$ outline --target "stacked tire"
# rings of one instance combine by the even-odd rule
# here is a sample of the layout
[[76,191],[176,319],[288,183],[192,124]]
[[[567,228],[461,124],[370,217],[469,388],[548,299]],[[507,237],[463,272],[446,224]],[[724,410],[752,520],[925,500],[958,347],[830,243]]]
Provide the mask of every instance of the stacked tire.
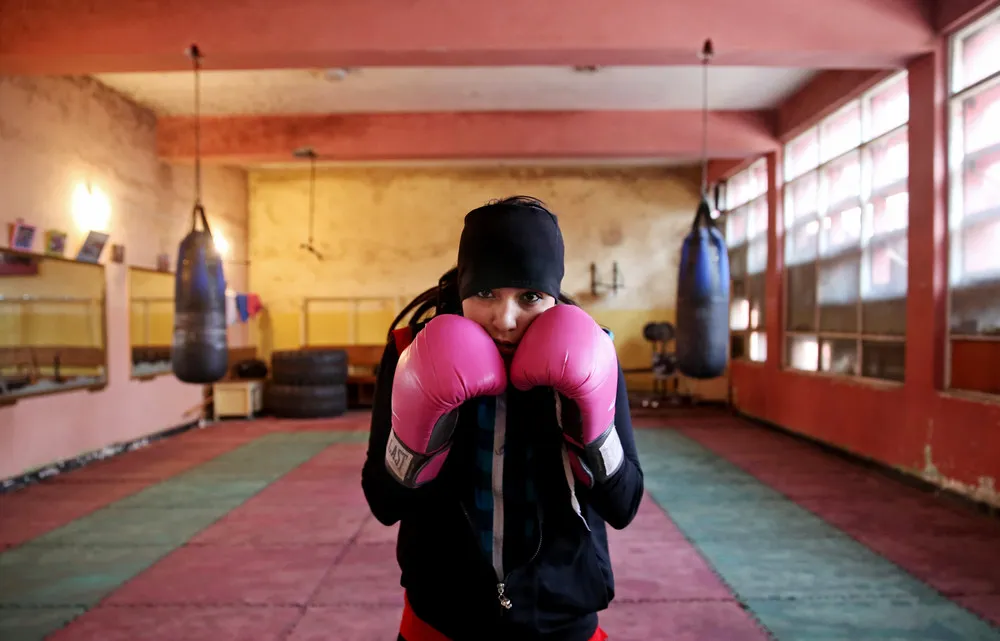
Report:
[[347,392],[348,360],[346,350],[290,350],[273,352],[271,366],[271,379],[265,388],[264,403],[266,410],[275,417],[286,418],[330,418],[343,415],[347,410]]

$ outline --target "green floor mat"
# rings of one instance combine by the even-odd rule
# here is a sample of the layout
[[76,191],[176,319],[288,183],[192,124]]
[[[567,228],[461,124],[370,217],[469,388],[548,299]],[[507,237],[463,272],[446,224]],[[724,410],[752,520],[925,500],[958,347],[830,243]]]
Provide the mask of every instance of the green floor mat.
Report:
[[636,436],[648,492],[667,513],[738,598],[779,641],[1000,641],[1000,631],[935,591],[931,587],[696,442],[673,430],[638,430]]
[[72,607],[38,608],[5,608],[0,605],[0,638],[4,641],[37,641],[43,638],[53,630],[59,629],[84,612],[84,608]]
[[957,605],[943,600],[931,603],[898,599],[873,599],[846,603],[825,601],[749,601],[749,607],[780,641],[996,641],[1000,636],[997,630]]
[[[39,638],[67,623],[63,614],[77,612],[74,608],[91,606],[273,482],[335,443],[357,439],[343,432],[303,432],[267,435],[179,475],[145,489],[17,547],[0,553],[0,608],[6,626],[24,638]],[[12,606],[48,606],[44,609],[29,610]]]

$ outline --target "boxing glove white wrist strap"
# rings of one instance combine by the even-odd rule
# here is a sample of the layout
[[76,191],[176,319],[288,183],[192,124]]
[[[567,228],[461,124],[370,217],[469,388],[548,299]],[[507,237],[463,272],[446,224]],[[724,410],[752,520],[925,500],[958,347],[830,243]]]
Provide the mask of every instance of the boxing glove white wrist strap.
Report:
[[398,482],[407,487],[412,488],[417,487],[416,478],[420,471],[429,461],[433,457],[416,453],[400,441],[395,432],[391,430],[387,444],[385,456],[385,464],[388,471]]

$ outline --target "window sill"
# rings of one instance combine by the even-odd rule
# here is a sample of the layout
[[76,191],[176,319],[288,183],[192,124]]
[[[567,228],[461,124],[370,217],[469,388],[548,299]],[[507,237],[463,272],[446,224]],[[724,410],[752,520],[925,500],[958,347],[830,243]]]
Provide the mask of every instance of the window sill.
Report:
[[954,389],[946,389],[939,392],[943,398],[970,402],[974,402],[989,405],[1000,405],[1000,394],[994,394],[970,390]]
[[97,392],[104,390],[108,384],[106,378],[98,381],[56,387],[24,393],[17,393],[0,395],[0,407],[7,406],[12,406],[20,401],[40,398],[78,391]]
[[167,375],[172,375],[172,364],[168,361],[159,363],[142,363],[138,365],[133,364],[131,371],[131,380],[148,381]]
[[827,380],[836,383],[840,383],[876,389],[893,390],[901,390],[904,386],[904,382],[861,376],[840,374],[825,372],[816,372],[805,370],[801,370],[785,366],[780,370],[786,373]]
[[735,358],[730,360],[732,364],[738,363],[742,365],[747,366],[758,368],[763,368],[766,366],[766,362],[759,361],[755,361],[748,358]]

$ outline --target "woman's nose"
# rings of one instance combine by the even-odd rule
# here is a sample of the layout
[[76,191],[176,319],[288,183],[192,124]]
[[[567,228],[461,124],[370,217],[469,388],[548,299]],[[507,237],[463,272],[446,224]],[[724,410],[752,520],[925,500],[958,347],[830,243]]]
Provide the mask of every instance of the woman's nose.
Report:
[[505,300],[498,302],[494,317],[494,324],[497,330],[508,332],[514,330],[517,326],[517,322],[518,308],[514,301]]

